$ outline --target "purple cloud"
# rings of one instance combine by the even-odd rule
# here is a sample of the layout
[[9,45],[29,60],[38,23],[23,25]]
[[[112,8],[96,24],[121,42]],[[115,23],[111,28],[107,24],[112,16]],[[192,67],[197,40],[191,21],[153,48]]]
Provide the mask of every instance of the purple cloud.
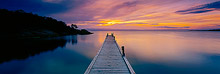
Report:
[[88,1],[86,0],[0,0],[0,9],[4,9],[15,10],[21,9],[27,12],[31,12],[36,13],[42,15],[47,15],[59,13],[65,12],[71,9],[77,8],[79,6],[85,3],[86,2]]
[[166,26],[158,26],[155,28],[191,28],[189,26],[179,27]]
[[[105,13],[104,17],[112,17],[123,16],[131,13],[137,10],[138,9],[135,9],[137,4],[139,4],[139,2],[137,1],[130,1],[128,2],[124,2],[115,6],[114,6]],[[110,15],[112,16],[109,16]]]

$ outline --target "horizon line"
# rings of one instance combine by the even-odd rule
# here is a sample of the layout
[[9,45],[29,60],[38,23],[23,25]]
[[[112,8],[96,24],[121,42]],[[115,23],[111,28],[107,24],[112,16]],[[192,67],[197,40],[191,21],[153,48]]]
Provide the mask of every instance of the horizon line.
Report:
[[214,30],[218,30],[216,29],[167,29],[155,30],[157,29],[153,30],[141,29],[88,29],[86,30],[95,31],[203,31]]

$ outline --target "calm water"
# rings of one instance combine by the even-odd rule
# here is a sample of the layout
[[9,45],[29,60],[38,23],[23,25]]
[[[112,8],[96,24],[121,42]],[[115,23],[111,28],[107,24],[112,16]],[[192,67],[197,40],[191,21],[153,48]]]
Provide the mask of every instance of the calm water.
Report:
[[[182,31],[92,31],[95,33],[92,35],[78,35],[68,36],[53,38],[38,40],[16,41],[5,41],[5,45],[1,48],[0,74],[83,74],[86,69],[97,52],[100,48],[105,38],[106,33],[114,32],[117,41],[120,46],[125,46],[126,55],[129,61],[137,74],[220,74],[220,32]],[[1,51],[7,49],[9,51]],[[8,54],[1,54],[6,53]]]

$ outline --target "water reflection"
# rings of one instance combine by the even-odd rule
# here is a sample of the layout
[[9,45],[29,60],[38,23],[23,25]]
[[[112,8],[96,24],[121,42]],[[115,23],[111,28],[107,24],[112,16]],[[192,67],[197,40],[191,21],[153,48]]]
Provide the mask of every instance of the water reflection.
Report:
[[[202,61],[202,58],[199,59],[199,53],[216,54],[220,54],[220,45],[219,47],[220,41],[220,34],[216,33],[212,34],[212,33],[195,32],[197,33],[189,32],[164,32],[160,32],[154,31],[156,32],[144,32],[144,34],[139,32],[133,32],[133,34],[127,34],[125,31],[124,34],[120,32],[119,32],[117,36],[117,39],[120,45],[121,44],[127,46],[128,50],[127,53],[129,54],[133,54],[137,56],[137,58],[141,58],[148,61],[163,61],[163,62],[168,60],[170,63],[170,60],[182,62],[186,62],[189,61],[198,63],[198,62]],[[191,34],[197,34],[195,35],[191,36],[193,35]]]
[[[220,32],[205,32],[183,31],[93,31],[94,34],[90,35],[77,35],[51,38],[44,40],[30,40],[24,41],[8,40],[2,41],[2,48],[5,48],[9,50],[1,50],[1,62],[6,62],[1,64],[0,65],[0,74],[64,74],[83,74],[93,58],[97,53],[105,39],[106,33],[111,33],[113,32],[120,47],[121,46],[125,46],[126,56],[137,74],[192,74],[220,74],[219,69],[220,71]],[[16,60],[14,59],[23,59],[21,60]],[[2,53],[8,53],[3,55]]]
[[65,43],[71,42],[72,44],[76,44],[77,42],[77,36],[73,35],[74,36],[57,37],[53,38],[37,39],[15,39],[10,40],[6,39],[7,40],[1,40],[1,46],[3,47],[0,47],[5,49],[1,49],[0,56],[1,60],[0,58],[0,64],[4,62],[5,62],[17,59],[25,59],[31,56],[33,56],[37,54],[40,54],[41,52],[52,51],[56,48],[59,47],[63,47],[67,44]]
[[[77,40],[80,40],[80,36],[74,35],[70,36],[67,36],[51,38],[44,39],[26,40],[21,40],[14,42],[15,40],[6,40],[3,42],[10,42],[6,44],[5,44],[8,50],[6,51],[5,49],[4,53],[9,53],[6,55],[2,55],[1,53],[1,59],[7,57],[7,56],[11,56],[7,62],[4,59],[3,62],[5,62],[0,64],[0,74],[81,74],[85,71],[89,64],[92,59],[86,57],[80,53],[74,50],[83,50],[79,48],[75,49],[71,48],[66,48],[70,45],[71,46],[79,47],[77,46],[84,46],[79,44],[83,44],[85,43]],[[16,42],[17,43],[16,47],[9,47],[10,45],[8,44],[13,43],[13,46]],[[20,59],[18,58],[23,57],[25,58]],[[9,51],[12,50],[14,51]]]
[[[93,33],[98,33],[99,43],[103,43],[103,38],[107,32],[108,33],[114,32],[117,41],[120,46],[125,46],[125,51],[129,61],[130,61],[136,72],[142,74],[142,73],[147,74],[159,74],[163,73],[172,74],[181,74],[179,73],[185,74],[194,73],[205,74],[210,71],[214,74],[218,74],[220,72],[217,72],[220,67],[220,62],[219,64],[220,58],[220,32],[203,32],[181,31],[106,31],[102,32],[98,31]],[[209,70],[209,71],[205,71],[205,70]]]

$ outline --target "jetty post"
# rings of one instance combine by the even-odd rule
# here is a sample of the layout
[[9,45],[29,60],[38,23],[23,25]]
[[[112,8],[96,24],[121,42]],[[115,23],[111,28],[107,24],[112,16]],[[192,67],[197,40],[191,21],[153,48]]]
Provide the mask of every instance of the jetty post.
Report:
[[122,56],[125,56],[124,46],[120,47],[122,48]]

